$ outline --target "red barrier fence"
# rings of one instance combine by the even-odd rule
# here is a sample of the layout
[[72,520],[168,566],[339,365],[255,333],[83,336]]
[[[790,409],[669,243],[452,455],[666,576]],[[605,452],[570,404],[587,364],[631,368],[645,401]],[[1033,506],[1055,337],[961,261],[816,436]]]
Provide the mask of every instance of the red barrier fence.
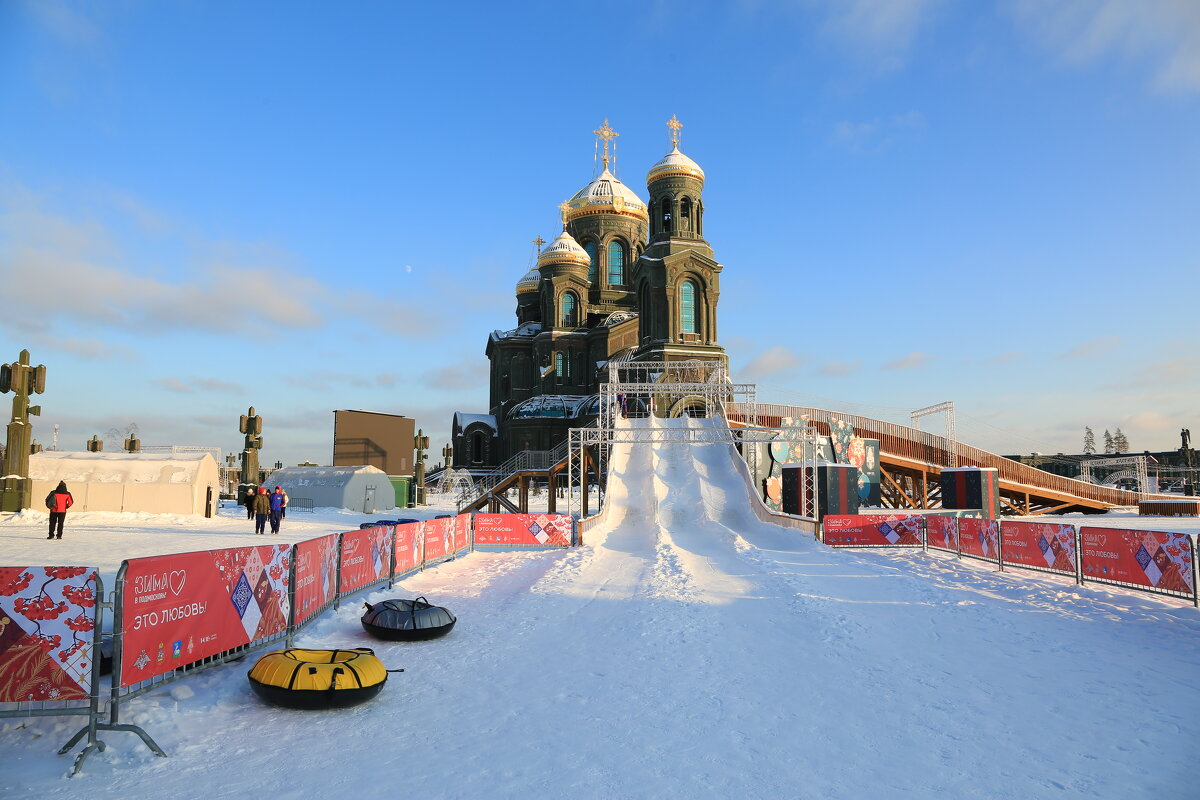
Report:
[[1130,529],[1083,527],[1080,531],[1082,558],[1082,574],[1086,580],[1121,585],[1152,592],[1182,597],[1196,598],[1196,563],[1193,537],[1186,534]]
[[357,591],[392,575],[392,549],[391,539],[393,526],[375,526],[370,528],[355,530],[341,534],[341,553],[338,595],[343,596]]
[[206,658],[284,632],[288,626],[289,612],[288,587],[292,547],[283,544],[267,546],[234,548],[126,560],[123,581],[118,581],[122,611],[122,656],[120,666],[120,686],[127,687]]
[[0,703],[53,702],[88,699],[92,688],[93,635],[97,625],[96,568],[87,567],[28,566],[24,567],[0,567]]
[[949,516],[925,516],[927,548],[958,553],[960,552],[958,518]]
[[560,514],[476,514],[474,520],[475,530],[474,543],[475,549],[516,549],[572,546],[573,542],[573,517]]
[[1098,582],[1187,599],[1200,608],[1200,568],[1196,555],[1196,535],[1135,529],[1085,527],[1078,529],[1069,524],[995,520],[937,515],[907,517],[827,516],[821,534],[823,543],[837,547],[913,547],[911,530],[919,526],[917,545],[995,563],[999,569],[1015,567],[1074,577],[1078,583]]
[[1076,529],[1072,525],[1011,521],[1004,521],[1001,526],[1001,551],[1004,564],[1036,570],[1076,576],[1078,571],[1078,561],[1076,555]]
[[[289,647],[296,632],[346,595],[383,584],[472,550],[476,539],[473,515],[394,526],[380,525],[295,543],[232,548],[125,560],[119,572],[112,602],[101,605],[98,572],[91,567],[0,567],[0,702],[18,708],[0,708],[0,717],[79,714],[88,716],[89,723],[59,751],[65,753],[87,734],[88,744],[75,760],[75,774],[89,753],[104,746],[95,737],[99,730],[134,732],[156,755],[166,755],[140,726],[118,723],[121,703],[203,667],[245,656],[249,651],[285,637]],[[483,515],[486,546],[506,545],[542,549],[570,546],[575,540],[573,518],[565,515],[492,515]],[[100,712],[99,666],[93,657],[100,646],[102,608],[113,608],[113,661],[108,722]],[[26,708],[38,702],[55,704],[49,708]],[[71,700],[89,701],[70,707]]]
[[923,542],[923,517],[910,515],[873,516],[869,515],[830,515],[825,517],[823,524],[823,540],[826,545],[838,547],[921,547]]
[[337,594],[339,542],[337,533],[299,543],[295,544],[294,610],[293,625],[300,626],[313,616],[331,605]]

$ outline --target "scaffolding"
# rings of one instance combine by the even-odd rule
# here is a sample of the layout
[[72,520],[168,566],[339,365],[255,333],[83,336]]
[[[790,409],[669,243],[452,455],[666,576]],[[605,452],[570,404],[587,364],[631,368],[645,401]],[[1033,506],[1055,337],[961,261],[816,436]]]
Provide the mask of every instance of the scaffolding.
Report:
[[[569,512],[584,518],[603,509],[608,465],[613,445],[700,444],[734,444],[746,461],[751,476],[758,475],[765,445],[780,438],[781,430],[759,426],[755,384],[735,384],[729,380],[726,363],[718,360],[661,361],[613,361],[606,366],[606,382],[601,384],[599,417],[595,426],[569,430],[567,471]],[[722,426],[653,428],[617,427],[618,416],[633,418],[670,418],[686,416],[717,418],[724,422]],[[815,453],[818,438],[815,428],[810,426],[783,431],[786,440],[796,439],[808,453]],[[747,410],[743,424],[730,425],[724,410],[729,402]],[[816,516],[815,484],[801,493],[806,516]],[[597,509],[590,508],[591,477],[597,486]],[[815,482],[815,470],[806,470],[806,480]]]

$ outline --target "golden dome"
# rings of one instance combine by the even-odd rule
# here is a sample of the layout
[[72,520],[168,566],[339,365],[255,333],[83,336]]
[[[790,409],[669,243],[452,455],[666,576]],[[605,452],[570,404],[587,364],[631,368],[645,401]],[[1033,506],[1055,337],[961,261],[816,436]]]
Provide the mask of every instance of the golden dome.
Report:
[[590,266],[591,260],[588,254],[565,229],[558,237],[547,245],[539,255],[537,263],[539,267],[551,264],[570,263],[578,264],[586,267]]
[[703,182],[705,178],[704,172],[697,163],[681,152],[676,145],[671,152],[653,166],[649,171],[647,177],[647,182],[651,183],[660,178],[677,175],[694,178]]
[[613,213],[633,216],[643,220],[648,220],[646,205],[637,195],[611,173],[606,164],[600,176],[596,178],[576,193],[567,203],[566,220],[570,221],[586,215],[601,213]]

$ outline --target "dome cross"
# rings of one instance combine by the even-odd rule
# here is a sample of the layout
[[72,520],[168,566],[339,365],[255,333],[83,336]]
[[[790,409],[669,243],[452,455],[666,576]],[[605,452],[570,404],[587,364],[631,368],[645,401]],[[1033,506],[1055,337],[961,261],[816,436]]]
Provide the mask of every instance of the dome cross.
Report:
[[603,141],[603,152],[602,161],[606,169],[610,161],[609,150],[609,142],[621,135],[610,127],[607,117],[601,127],[593,131],[596,136]]
[[677,116],[673,114],[672,118],[666,124],[671,131],[671,139],[673,147],[677,149],[679,142],[679,132],[683,125],[677,118]]

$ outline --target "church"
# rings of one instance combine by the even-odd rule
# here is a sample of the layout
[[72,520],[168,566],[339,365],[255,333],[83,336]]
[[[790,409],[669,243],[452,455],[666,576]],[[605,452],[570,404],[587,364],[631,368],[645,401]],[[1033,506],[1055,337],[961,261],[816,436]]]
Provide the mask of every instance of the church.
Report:
[[669,123],[671,150],[647,171],[647,201],[610,172],[610,143],[619,135],[607,122],[594,132],[603,148],[599,173],[561,205],[562,231],[553,241],[533,240],[539,249],[536,266],[516,282],[516,327],[491,332],[485,347],[490,366],[489,413],[456,413],[453,420],[454,466],[468,469],[497,466],[520,451],[549,451],[566,439],[570,428],[587,426],[598,415],[599,385],[609,361],[727,360],[717,340],[717,306],[721,268],[704,236],[704,170],[680,150],[680,122],[673,116]]

